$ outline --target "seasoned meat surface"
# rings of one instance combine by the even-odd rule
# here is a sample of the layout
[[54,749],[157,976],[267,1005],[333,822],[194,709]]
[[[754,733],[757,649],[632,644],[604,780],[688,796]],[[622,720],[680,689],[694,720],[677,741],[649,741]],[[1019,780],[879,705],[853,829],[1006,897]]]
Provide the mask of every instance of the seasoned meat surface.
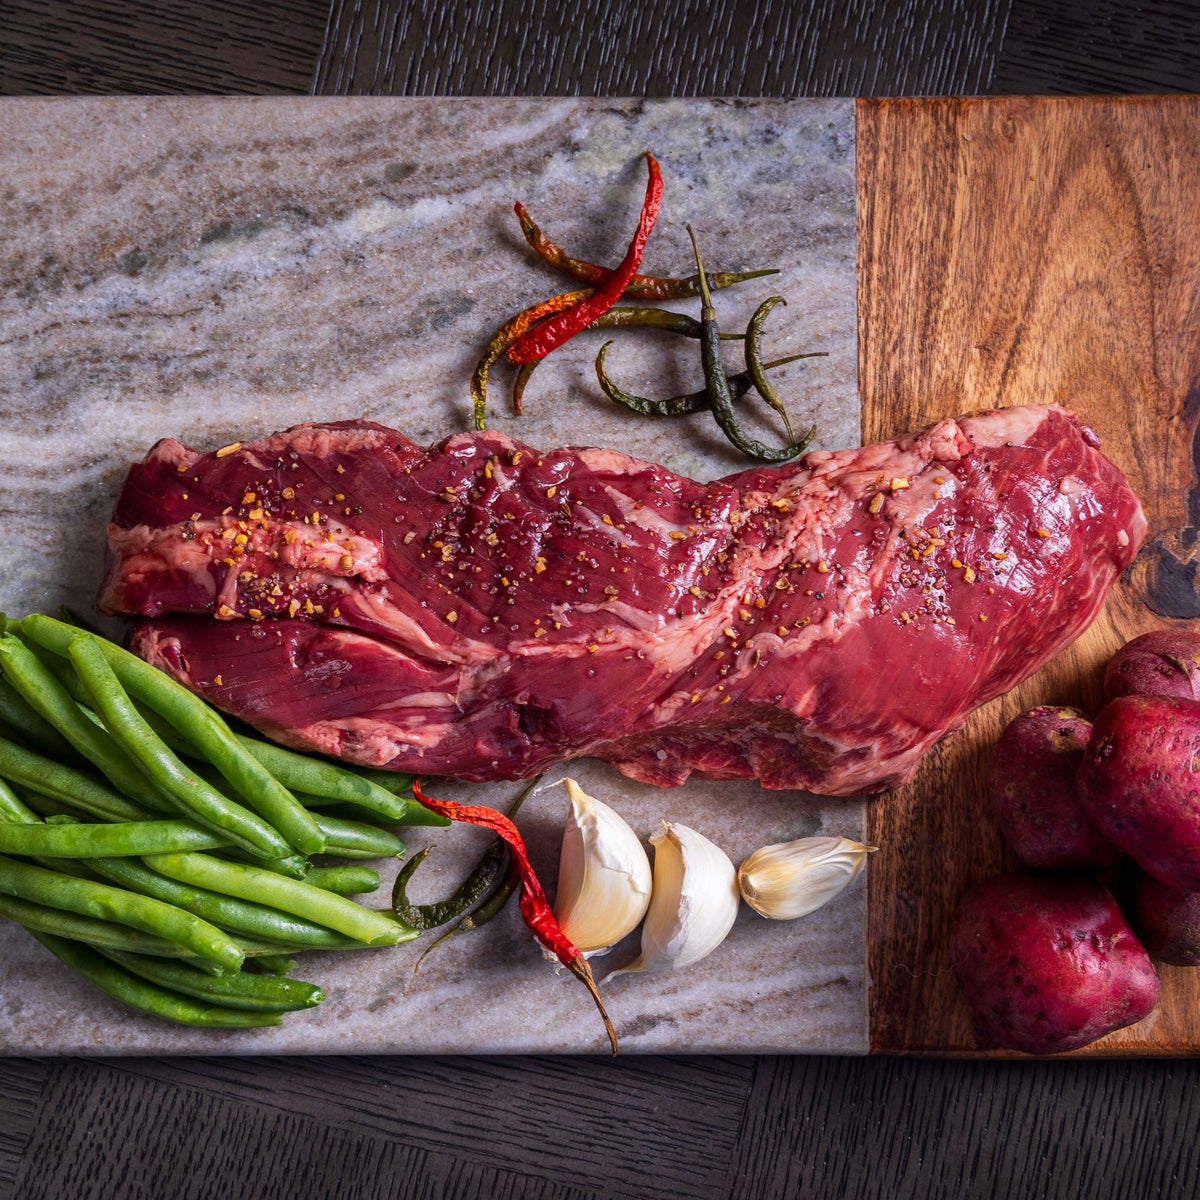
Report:
[[260,441],[203,453],[164,439],[130,472],[113,511],[101,608],[140,616],[134,649],[216,704],[287,744],[399,770],[479,780],[524,777],[578,754],[603,758],[637,780],[678,785],[694,770],[712,778],[758,778],[765,786],[843,795],[884,789],[910,778],[925,750],[986,700],[1012,687],[1083,632],[1144,537],[1145,519],[1121,472],[1098,451],[1096,437],[1064,408],[1009,408],[943,421],[890,443],[807,455],[800,463],[751,469],[705,485],[610,449],[568,448],[542,452],[494,432],[459,434],[426,451],[392,429],[366,422],[302,425]]

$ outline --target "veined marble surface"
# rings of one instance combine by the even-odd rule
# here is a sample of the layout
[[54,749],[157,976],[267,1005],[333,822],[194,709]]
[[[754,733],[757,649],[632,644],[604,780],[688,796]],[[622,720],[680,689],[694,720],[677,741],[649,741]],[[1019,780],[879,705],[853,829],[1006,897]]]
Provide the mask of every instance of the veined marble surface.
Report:
[[[651,149],[663,167],[666,198],[642,270],[665,274],[692,273],[685,222],[695,226],[709,270],[778,267],[781,274],[717,294],[717,314],[725,329],[740,330],[761,299],[778,293],[790,302],[771,313],[764,344],[770,358],[811,349],[829,353],[782,368],[772,376],[798,427],[816,422],[820,447],[857,444],[854,113],[851,101],[107,99],[0,101],[0,523],[6,539],[0,606],[11,613],[91,605],[100,574],[106,516],[126,467],[162,435],[207,448],[310,420],[370,417],[427,443],[471,424],[467,382],[490,332],[520,308],[571,286],[526,248],[511,209],[519,198],[546,232],[578,255],[613,265],[623,254],[645,186],[641,151]],[[267,1031],[195,1031],[131,1014],[74,977],[19,928],[0,926],[0,1051],[21,1053],[607,1052],[601,1026],[581,985],[543,962],[513,905],[485,930],[453,940],[413,970],[428,937],[395,949],[303,956],[297,975],[324,986],[326,1002]],[[593,963],[625,1051],[866,1051],[865,890],[861,879],[834,902],[800,922],[768,923],[744,906],[730,937],[709,959],[674,975],[602,977],[635,954],[635,938]],[[522,419],[507,411],[511,371],[493,371],[489,423],[535,445],[607,444],[707,479],[742,467],[706,416],[656,424],[618,410],[598,392],[592,364],[602,338],[589,333],[548,359],[530,381]],[[700,829],[737,861],[762,844],[817,833],[863,836],[864,804],[699,780],[669,791],[632,783],[597,763],[575,763],[570,773],[624,814],[644,839],[664,816]],[[621,336],[607,358],[610,371],[627,389],[661,397],[700,386],[697,344],[664,335]],[[448,893],[484,844],[478,830],[413,831],[409,847],[436,842],[409,892],[418,903]],[[552,895],[567,800],[553,773],[521,812],[533,858]],[[516,787],[446,787],[441,793],[504,803]],[[696,300],[671,305],[698,314]]]

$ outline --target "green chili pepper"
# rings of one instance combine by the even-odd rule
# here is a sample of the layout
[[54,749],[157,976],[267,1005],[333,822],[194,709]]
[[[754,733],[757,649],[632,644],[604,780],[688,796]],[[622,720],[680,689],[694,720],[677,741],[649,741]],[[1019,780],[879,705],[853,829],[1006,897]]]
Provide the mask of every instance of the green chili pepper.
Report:
[[[545,262],[583,283],[599,286],[613,274],[610,269],[569,255],[559,246],[545,236],[519,201],[514,207],[524,236],[531,247]],[[662,300],[695,297],[699,292],[699,277],[675,278],[635,274],[626,285],[623,295]],[[778,273],[777,269],[763,269],[735,273],[718,271],[709,276],[709,285],[714,291],[747,280]]]
[[419,969],[424,959],[438,947],[453,937],[479,928],[486,924],[501,912],[519,886],[520,882],[520,873],[515,863],[510,861],[500,885],[475,911],[464,916],[458,923],[451,926],[428,946],[419,957],[414,967],[414,973]]
[[406,887],[410,878],[429,853],[430,847],[426,846],[417,851],[398,873],[392,892],[392,908],[397,918],[407,925],[425,931],[444,925],[477,904],[492,885],[496,877],[503,854],[502,844],[497,841],[491,844],[475,867],[452,896],[440,902],[414,906],[406,897]]
[[[436,928],[467,912],[485,896],[496,880],[506,852],[505,843],[497,837],[487,847],[476,865],[453,895],[441,902],[423,905],[411,905],[405,894],[407,883],[428,852],[430,847],[422,848],[400,871],[395,882],[392,895],[393,910],[398,918],[406,924],[424,930]],[[514,798],[505,815],[512,818],[543,777],[539,775],[529,781]],[[418,958],[417,967],[429,952],[445,938],[439,938]]]
[[729,441],[746,455],[764,462],[781,462],[796,457],[805,448],[799,443],[792,443],[780,448],[771,448],[745,434],[739,425],[733,406],[733,398],[728,377],[721,362],[719,330],[698,246],[690,224],[687,228],[692,243],[700,279],[702,301],[701,316],[701,353],[709,404],[717,423]]
[[[703,411],[710,405],[707,389],[662,400],[654,400],[625,391],[613,382],[606,372],[604,360],[611,341],[602,346],[595,363],[599,385],[609,398],[644,416],[657,417],[677,417]],[[751,389],[753,382],[748,372],[741,372],[727,377],[733,401],[741,400]],[[762,370],[773,369],[809,355],[796,354],[762,364]]]

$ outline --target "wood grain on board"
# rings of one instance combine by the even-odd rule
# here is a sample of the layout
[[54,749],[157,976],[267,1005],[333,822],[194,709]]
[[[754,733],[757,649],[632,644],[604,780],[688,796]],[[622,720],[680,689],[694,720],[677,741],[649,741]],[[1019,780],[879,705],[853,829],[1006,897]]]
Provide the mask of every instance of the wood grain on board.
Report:
[[[1200,383],[1200,96],[1181,97],[860,101],[858,111],[860,385],[864,441],[875,441],[967,409],[1055,401],[1075,409],[1102,437],[1105,450],[1126,472],[1146,507],[1152,537],[1088,634],[1018,689],[985,707],[929,755],[914,783],[871,804],[871,838],[888,852],[873,862],[868,905],[872,1046],[878,1052],[969,1053],[981,1050],[946,959],[947,924],[965,889],[1016,864],[1003,847],[982,786],[988,750],[1009,718],[1035,703],[1067,703],[1095,711],[1103,662],[1124,640],[1173,619],[1198,617],[1194,525],[1200,515],[1194,444]],[[1086,1054],[1143,1054],[1200,1052],[1200,971],[1164,967],[1162,1002],[1150,1019],[1104,1040]]]

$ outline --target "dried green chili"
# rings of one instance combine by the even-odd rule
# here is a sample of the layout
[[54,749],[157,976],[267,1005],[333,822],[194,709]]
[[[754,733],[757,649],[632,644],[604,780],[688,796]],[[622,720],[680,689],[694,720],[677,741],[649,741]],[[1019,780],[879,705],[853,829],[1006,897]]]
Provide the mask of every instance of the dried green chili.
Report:
[[[533,250],[549,265],[583,283],[598,286],[607,281],[613,274],[610,268],[571,256],[542,232],[521,203],[513,205],[524,236]],[[645,299],[666,300],[690,298],[700,294],[698,274],[683,278],[662,277],[635,273],[626,285],[623,295]],[[778,269],[761,269],[741,272],[714,272],[708,276],[709,287],[714,291],[748,280],[778,273]]]
[[[413,874],[429,852],[430,847],[423,847],[399,872],[393,887],[392,906],[397,918],[406,924],[425,931],[444,925],[467,912],[485,896],[496,880],[505,854],[505,843],[497,836],[486,848],[476,865],[453,894],[442,902],[420,905],[411,904],[406,895],[406,887]],[[508,808],[506,815],[510,820],[543,777],[539,774],[523,787]]]
[[520,883],[520,874],[515,863],[510,860],[499,886],[474,911],[467,914],[437,937],[421,954],[414,967],[414,973],[418,970],[426,957],[445,942],[458,935],[467,933],[479,928],[491,921],[502,911]]
[[795,457],[802,452],[806,443],[792,442],[782,447],[772,448],[748,436],[740,427],[733,405],[733,398],[728,377],[721,362],[719,331],[709,289],[704,274],[703,264],[693,230],[689,224],[688,229],[701,279],[701,353],[709,404],[717,423],[729,441],[746,455],[764,462],[781,462]]
[[[700,338],[700,322],[689,315],[658,308],[623,306],[614,306],[594,320],[586,329],[591,330],[638,327],[661,330],[692,338]],[[530,377],[542,359],[533,359],[520,366],[514,379],[511,397],[513,414],[519,416],[523,415],[523,396]],[[722,339],[739,340],[745,336],[739,333],[721,333]]]
[[[656,417],[679,417],[703,411],[709,407],[709,395],[706,389],[661,400],[647,398],[626,391],[614,383],[608,375],[603,362],[611,340],[601,348],[595,363],[598,381],[606,396],[643,416]],[[752,389],[753,381],[748,371],[727,376],[731,397],[735,402],[740,400]],[[760,365],[760,370],[766,371],[811,355],[795,354]]]

